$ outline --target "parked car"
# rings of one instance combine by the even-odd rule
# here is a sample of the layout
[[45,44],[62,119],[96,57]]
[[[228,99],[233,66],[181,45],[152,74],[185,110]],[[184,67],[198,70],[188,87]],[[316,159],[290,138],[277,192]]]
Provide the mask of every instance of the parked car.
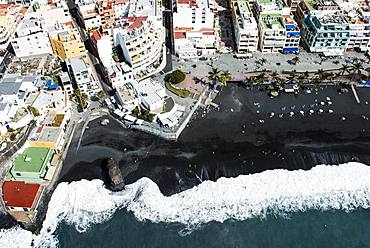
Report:
[[200,57],[199,60],[204,61],[205,61],[209,58],[204,57]]

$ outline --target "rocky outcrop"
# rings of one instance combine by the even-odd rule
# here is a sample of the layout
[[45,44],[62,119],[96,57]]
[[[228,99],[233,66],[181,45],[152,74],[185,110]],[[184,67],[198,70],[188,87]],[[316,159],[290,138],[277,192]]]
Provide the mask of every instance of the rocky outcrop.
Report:
[[110,181],[110,183],[109,188],[113,191],[119,191],[123,189],[124,189],[125,186],[122,173],[117,162],[112,158],[108,160],[107,164],[108,174]]

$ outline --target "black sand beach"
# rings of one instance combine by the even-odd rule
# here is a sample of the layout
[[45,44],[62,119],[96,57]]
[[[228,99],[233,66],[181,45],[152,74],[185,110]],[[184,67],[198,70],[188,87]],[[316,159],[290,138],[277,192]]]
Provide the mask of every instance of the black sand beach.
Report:
[[[355,160],[370,165],[370,127],[368,117],[370,117],[370,89],[364,88],[357,90],[362,104],[357,104],[352,92],[339,94],[336,87],[320,88],[317,93],[313,90],[311,94],[301,92],[298,96],[285,94],[273,99],[257,89],[246,89],[235,85],[231,85],[222,91],[215,101],[220,105],[219,109],[200,109],[176,142],[166,141],[154,136],[128,129],[124,129],[113,119],[107,127],[102,127],[97,119],[90,123],[84,133],[80,146],[78,147],[78,137],[74,137],[61,174],[60,181],[71,181],[84,179],[104,178],[103,164],[107,158],[111,157],[119,161],[127,184],[145,176],[157,183],[163,193],[169,195],[189,188],[205,180],[215,180],[221,177],[233,177],[243,174],[255,173],[270,169],[284,168],[289,170],[309,169],[318,164],[338,164]],[[314,112],[310,116],[309,109]]]

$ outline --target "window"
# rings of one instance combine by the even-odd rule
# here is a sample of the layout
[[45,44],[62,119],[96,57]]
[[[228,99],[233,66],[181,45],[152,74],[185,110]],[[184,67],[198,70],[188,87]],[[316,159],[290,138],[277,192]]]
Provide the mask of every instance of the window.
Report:
[[16,173],[16,176],[21,176],[21,174],[20,173]]
[[24,211],[28,211],[28,209],[27,208],[23,208]]

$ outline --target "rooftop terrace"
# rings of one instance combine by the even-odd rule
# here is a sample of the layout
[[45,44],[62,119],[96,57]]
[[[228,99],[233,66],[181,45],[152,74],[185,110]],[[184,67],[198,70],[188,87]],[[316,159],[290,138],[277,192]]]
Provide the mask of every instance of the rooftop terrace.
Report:
[[14,165],[12,169],[12,171],[32,172],[37,173],[41,171],[45,163],[51,160],[52,155],[52,151],[51,150],[47,148],[43,148],[29,147],[23,153],[18,155],[13,163]]

